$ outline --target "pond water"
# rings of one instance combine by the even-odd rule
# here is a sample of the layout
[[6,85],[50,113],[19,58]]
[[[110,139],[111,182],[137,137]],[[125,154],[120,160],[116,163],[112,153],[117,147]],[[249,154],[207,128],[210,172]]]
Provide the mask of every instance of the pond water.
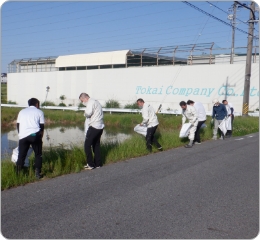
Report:
[[[56,127],[54,128],[45,128],[44,132],[43,143],[43,148],[54,147],[62,145],[65,147],[68,147],[73,144],[74,145],[83,146],[85,140],[84,129],[77,127]],[[12,155],[13,149],[17,147],[19,142],[17,130],[13,130],[6,133],[1,133],[1,159],[6,158]],[[122,142],[131,137],[133,132],[120,129],[116,129],[112,131],[109,131],[105,128],[102,135],[101,140],[102,143],[115,142]]]

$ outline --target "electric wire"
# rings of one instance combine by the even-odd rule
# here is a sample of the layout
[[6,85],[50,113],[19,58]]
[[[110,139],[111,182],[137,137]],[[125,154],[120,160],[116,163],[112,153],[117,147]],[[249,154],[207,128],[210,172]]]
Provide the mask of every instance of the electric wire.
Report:
[[[135,32],[135,35],[138,35],[139,37],[143,35],[147,36],[146,34],[149,33],[153,33],[155,32],[159,34],[157,34],[149,35],[151,36],[155,36],[161,34],[160,31],[171,30],[173,30],[173,32],[166,31],[168,32],[164,33],[165,34],[171,34],[176,32],[176,29],[180,28],[184,30],[180,31],[179,29],[178,34],[184,32],[189,32],[190,30],[190,29],[186,27],[191,27],[192,30],[194,26],[201,25],[199,24],[193,24],[195,25],[178,26],[173,29],[173,27],[167,28],[162,28],[158,30],[155,30]],[[112,35],[111,35],[105,38],[107,43],[107,39],[116,38],[117,38],[117,41],[121,41],[122,39],[123,38],[118,39],[118,37],[125,37],[134,35],[131,33],[126,34]],[[96,40],[103,39],[104,41],[104,37],[102,36],[103,37],[91,38],[91,41],[95,41],[95,43],[97,43]],[[80,42],[86,42],[85,38],[81,40],[79,40],[73,41],[73,44]],[[30,44],[28,45],[23,45],[23,49],[24,51],[27,47],[31,48],[33,46]],[[67,42],[59,43],[59,46],[70,43],[72,41]],[[44,44],[41,44],[41,48],[43,46],[47,46],[50,44],[48,43]],[[212,27],[217,26],[216,24],[212,25],[209,25]],[[131,38],[126,38],[129,39],[134,39],[137,37],[133,37]],[[48,40],[51,41],[53,44],[53,38],[52,40]],[[37,41],[37,45],[39,42],[40,41]],[[107,31],[110,32],[112,31]],[[209,33],[211,33],[210,31]],[[212,33],[214,33],[213,31]],[[4,44],[3,46],[5,46]],[[77,37],[78,39],[78,36]]]
[[[216,19],[217,21],[221,22],[226,25],[232,27],[232,25],[231,24],[224,21],[212,15],[201,9],[190,3],[186,1],[184,1],[182,2],[197,10],[211,17],[212,18]],[[248,33],[241,29],[237,27],[233,27],[239,31],[248,35],[250,35],[255,38],[257,38],[257,37],[249,33]]]
[[[202,29],[198,35],[196,39],[195,44],[196,44],[198,40],[206,25],[210,17],[208,15],[208,17]],[[211,13],[212,14],[214,10],[214,7]]]
[[[175,41],[181,39],[186,39],[190,37],[190,35],[185,35],[180,38],[174,36],[170,38],[159,39],[153,40],[145,41],[146,44],[150,42],[159,42],[163,40],[169,40],[174,39]],[[7,55],[11,53],[20,53],[25,52],[27,53],[34,52],[34,50],[30,51],[31,50],[24,50],[20,51],[5,52],[3,50],[2,55]],[[92,43],[97,44],[108,43],[109,41],[103,41],[97,42],[99,41],[95,41]],[[42,51],[53,49],[55,50],[57,48],[55,47],[51,48],[41,48],[41,52]],[[122,42],[123,39],[121,38],[122,39],[112,40],[111,41],[114,42]],[[220,35],[222,36],[218,36],[218,38],[222,38],[227,35]],[[130,38],[125,39],[127,40],[132,39],[137,39],[134,37]],[[135,42],[135,44],[140,43],[144,43],[144,41],[140,41],[142,42]],[[222,33],[223,31],[219,31],[221,32],[213,32],[216,33]],[[208,37],[210,38],[203,38],[206,39],[212,39],[212,37]],[[92,49],[92,47],[88,47],[90,48],[84,48],[87,49]],[[229,31],[224,31],[226,32],[230,33],[229,32]],[[159,32],[159,34],[156,35],[160,35],[161,35]],[[153,35],[151,36],[157,36],[155,35]],[[78,47],[79,47],[78,43],[77,46]],[[122,45],[126,45],[128,44],[124,44]],[[80,40],[83,41],[84,43],[84,40]],[[117,46],[119,46],[118,43]],[[171,34],[170,32],[169,34]],[[211,34],[210,32],[209,34]],[[67,44],[66,42],[65,44]]]
[[20,23],[30,21],[30,22],[41,19],[45,19],[47,18],[49,19],[53,17],[59,17],[65,15],[82,12],[96,9],[103,8],[110,6],[112,6],[120,4],[120,2],[116,2],[116,3],[109,4],[91,8],[83,9],[75,11],[69,12],[58,14],[51,15],[47,15],[43,17],[40,17],[32,19],[31,18],[29,19],[24,20],[20,21],[8,21],[7,24]]
[[37,27],[45,26],[47,25],[59,23],[69,22],[73,20],[78,20],[84,18],[90,18],[102,15],[110,14],[118,12],[120,12],[132,9],[139,8],[145,6],[155,4],[153,3],[148,3],[150,4],[145,4],[140,6],[140,5],[133,7],[117,10],[110,11],[108,12],[102,13],[91,15],[79,17],[73,18],[71,18],[64,20],[48,23],[32,25],[26,26],[24,27],[14,28],[3,30],[3,32],[16,30],[19,29],[19,30],[28,28]]
[[[137,28],[151,26],[151,24],[147,24],[145,25],[141,25],[127,28],[111,30],[103,31],[102,30],[103,35],[104,33],[119,32]],[[37,40],[37,43],[46,42],[53,42],[54,40],[58,40],[63,39],[65,38],[63,37],[59,38],[51,39],[46,39],[41,41]],[[197,23],[199,24],[195,24],[191,25],[192,24],[178,26],[176,27],[166,28],[169,29],[175,28],[173,29],[179,28],[183,28],[189,26],[201,25],[201,23]],[[75,38],[87,36],[89,36],[88,32],[87,34],[75,35],[69,37]],[[170,22],[168,21],[164,21],[166,22],[162,22],[155,24],[152,25],[153,27],[157,25],[168,23]],[[7,43],[9,44],[2,43],[3,46],[6,47],[4,46],[16,45],[16,43]],[[179,19],[181,21],[185,19],[198,19],[198,17],[193,17],[189,18]],[[26,43],[35,43],[35,41],[26,41]],[[157,31],[159,30],[155,30],[153,31]],[[30,44],[29,44],[30,46],[32,45]],[[213,25],[216,26],[218,25]],[[25,46],[27,45],[22,45]],[[161,27],[160,29],[162,29]],[[143,30],[142,32],[144,32]],[[117,34],[116,36],[118,36]],[[136,35],[136,32],[135,33]],[[42,44],[41,45],[42,47]]]
[[[229,13],[218,7],[214,5],[214,4],[207,1],[206,2],[208,3],[221,11],[227,14],[229,14]],[[244,24],[248,26],[249,23],[243,21],[236,17],[235,19]],[[258,32],[258,31],[255,27],[254,29]]]
[[[64,30],[73,29],[80,27],[87,26],[92,26],[98,24],[108,23],[116,21],[120,21],[124,20],[129,19],[140,17],[145,17],[147,16],[156,14],[161,13],[170,12],[175,9],[168,9],[166,10],[160,11],[139,15],[134,15],[130,17],[126,17],[109,20],[94,22],[96,23],[91,23],[79,25],[76,25],[68,27],[59,28],[46,30],[36,31],[30,32],[30,34],[35,33],[37,33],[42,32],[40,33],[48,32]],[[2,37],[13,36],[27,35],[29,33],[22,32],[24,33],[14,34],[6,35],[2,35]]]
[[[37,10],[33,10],[28,12],[23,12],[15,14],[16,16],[19,15],[23,14],[24,15],[28,13],[34,12],[33,13],[44,10],[49,9],[51,9],[66,5],[73,4],[75,3],[72,2],[67,3],[61,4],[59,5],[46,8],[42,8]],[[4,16],[2,17],[13,17],[13,14],[10,15]]]

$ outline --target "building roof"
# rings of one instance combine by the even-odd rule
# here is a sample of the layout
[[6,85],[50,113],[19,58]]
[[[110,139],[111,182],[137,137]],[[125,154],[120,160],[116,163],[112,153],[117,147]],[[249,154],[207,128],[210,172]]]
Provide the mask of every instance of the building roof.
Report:
[[81,66],[88,66],[105,65],[126,64],[126,57],[128,54],[132,55],[131,51],[129,50],[121,50],[119,51],[101,52],[97,53],[79,54],[72,55],[60,56],[56,59],[56,62],[55,67],[62,67]]

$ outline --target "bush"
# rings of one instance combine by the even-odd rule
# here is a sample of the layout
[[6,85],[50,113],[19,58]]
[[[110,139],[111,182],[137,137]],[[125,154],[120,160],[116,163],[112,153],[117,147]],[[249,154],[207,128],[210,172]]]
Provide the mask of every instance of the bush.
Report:
[[8,104],[12,104],[16,105],[18,104],[14,101],[9,100],[7,103]]
[[116,100],[111,99],[109,100],[105,103],[105,108],[120,108],[120,105],[118,101]]
[[40,105],[43,106],[56,106],[54,102],[48,101],[44,102]]
[[61,101],[63,101],[67,98],[66,97],[65,95],[61,95],[60,98]]
[[86,107],[84,104],[80,103],[78,104],[78,108]]
[[135,102],[131,104],[127,104],[123,107],[126,109],[138,109],[138,106],[136,102]]
[[60,103],[58,106],[66,107],[66,104],[64,103]]

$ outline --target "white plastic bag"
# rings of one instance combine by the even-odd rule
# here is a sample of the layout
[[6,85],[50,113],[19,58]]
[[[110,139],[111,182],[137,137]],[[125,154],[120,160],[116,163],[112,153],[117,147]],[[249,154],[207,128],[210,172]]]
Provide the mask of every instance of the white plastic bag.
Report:
[[227,131],[226,124],[226,119],[223,119],[221,123],[220,123],[218,127],[219,127],[219,128],[222,132],[224,135],[225,135]]
[[229,116],[225,121],[227,131],[228,130],[232,130],[232,126],[231,117]]
[[189,134],[191,126],[191,123],[184,123],[180,131],[179,137],[182,138],[187,137]]
[[147,135],[147,127],[144,125],[142,126],[139,124],[135,126],[134,131],[137,132],[137,133],[142,135],[145,136]]
[[[13,148],[13,153],[11,159],[12,162],[16,163],[18,159],[19,149],[17,146],[14,150]],[[33,151],[34,150],[30,147],[27,153],[27,157],[26,155],[24,166],[29,167],[29,158]]]
[[84,124],[84,133],[86,136],[89,126],[90,118],[86,118]]

